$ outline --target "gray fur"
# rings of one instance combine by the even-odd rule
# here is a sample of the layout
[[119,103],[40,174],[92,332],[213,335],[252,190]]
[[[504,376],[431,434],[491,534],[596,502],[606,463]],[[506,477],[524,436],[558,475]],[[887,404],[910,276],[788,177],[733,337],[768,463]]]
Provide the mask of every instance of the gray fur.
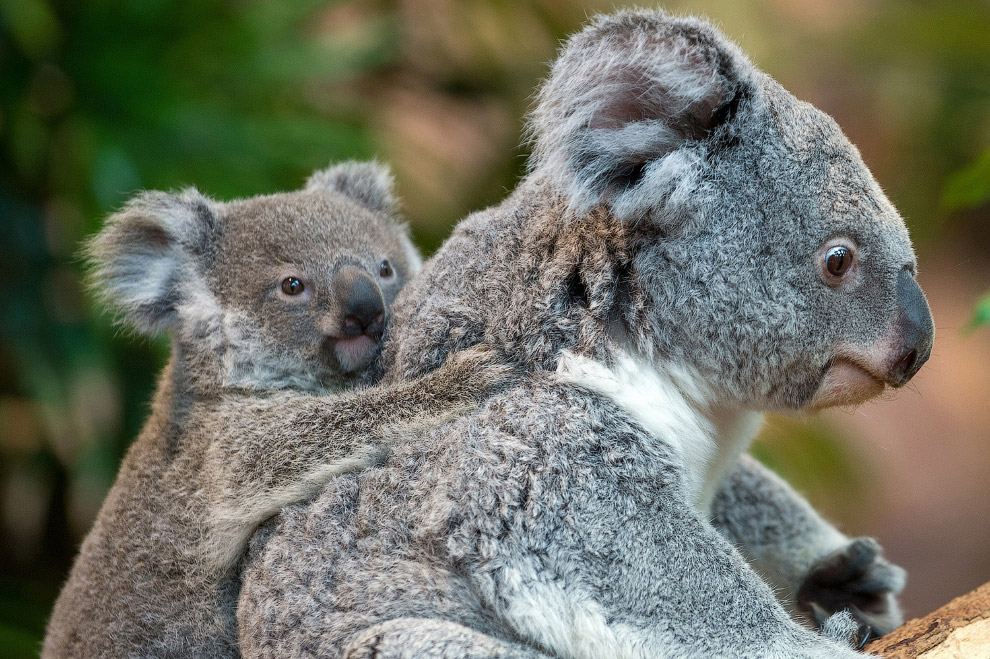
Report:
[[[245,656],[487,656],[542,653],[553,657],[852,657],[853,619],[845,612],[823,620],[824,637],[795,622],[770,588],[774,581],[784,597],[799,597],[804,582],[836,584],[836,599],[850,604],[869,587],[840,577],[851,565],[878,576],[879,606],[891,606],[904,578],[863,541],[848,541],[785,486],[746,459],[730,467],[751,437],[737,431],[754,412],[852,404],[905,381],[896,370],[905,331],[897,283],[915,270],[915,258],[902,221],[831,117],[797,100],[753,66],[712,25],[655,11],[626,11],[598,19],[565,45],[534,110],[535,159],[531,173],[505,202],[466,218],[396,302],[395,334],[385,353],[393,375],[416,378],[437,368],[451,352],[483,341],[531,373],[526,381],[436,428],[405,434],[381,466],[334,480],[310,505],[290,507],[253,541],[238,613]],[[856,243],[857,269],[835,286],[823,274],[821,250],[836,237]],[[874,379],[864,387],[834,388],[844,359],[860,359],[858,377]],[[931,349],[929,314],[915,344],[922,363]],[[782,564],[764,580],[756,571],[776,560]],[[776,525],[766,521],[778,511],[790,517]]]
[[344,651],[344,658],[349,659],[417,659],[423,657],[439,659],[540,659],[547,656],[539,651],[516,642],[501,640],[481,633],[468,627],[444,620],[424,618],[398,618],[370,627],[356,637]]
[[856,620],[868,625],[874,635],[884,635],[903,623],[903,615],[895,596],[903,590],[906,580],[905,570],[886,561],[876,542],[868,538],[850,539],[825,521],[781,479],[749,456],[742,456],[734,471],[724,480],[712,504],[712,524],[739,549],[758,573],[772,586],[785,607],[811,621],[817,621],[812,607],[828,607],[828,612],[856,606]]
[[391,215],[398,213],[398,202],[394,195],[394,178],[386,166],[376,162],[364,162],[348,161],[332,168],[314,173],[307,181],[306,190],[336,192],[344,195],[372,210]]
[[642,13],[629,12],[595,19],[589,27],[569,40],[546,84],[542,88],[529,126],[534,149],[531,166],[559,184],[575,211],[582,213],[605,201],[619,219],[650,219],[671,223],[683,217],[670,209],[667,201],[686,201],[696,180],[676,175],[679,169],[693,166],[695,153],[683,153],[664,159],[658,157],[678,150],[686,140],[703,137],[744,86],[749,64],[737,48],[717,35],[697,32],[689,21],[653,19]]
[[[83,545],[52,614],[42,655],[49,657],[94,657],[237,656],[235,607],[239,585],[238,561],[253,530],[283,506],[313,496],[328,479],[378,460],[389,442],[410,427],[434,424],[469,407],[502,381],[507,369],[494,364],[481,347],[452,357],[445,367],[420,380],[338,394],[343,389],[368,382],[374,367],[344,373],[327,354],[342,311],[332,283],[339,268],[360,268],[376,279],[386,306],[420,265],[405,228],[391,216],[357,203],[332,183],[365,171],[385,180],[383,168],[349,164],[316,174],[304,191],[219,203],[190,190],[177,195],[145,192],[110,219],[88,249],[95,263],[95,284],[132,325],[145,332],[167,329],[172,340],[172,358],[161,377],[150,418],[124,460],[117,479]],[[305,280],[309,297],[288,300],[278,297],[280,281],[289,272]],[[380,279],[378,265],[389,258],[396,275]],[[375,187],[366,180],[359,198],[366,199]]]
[[197,281],[201,279],[197,263],[200,245],[211,249],[215,239],[214,203],[194,189],[188,189],[176,194],[153,191],[142,193],[128,202],[122,211],[108,219],[108,227],[87,246],[87,255],[94,264],[91,274],[92,287],[104,302],[117,308],[122,318],[140,332],[151,334],[178,327],[179,288],[184,281]]

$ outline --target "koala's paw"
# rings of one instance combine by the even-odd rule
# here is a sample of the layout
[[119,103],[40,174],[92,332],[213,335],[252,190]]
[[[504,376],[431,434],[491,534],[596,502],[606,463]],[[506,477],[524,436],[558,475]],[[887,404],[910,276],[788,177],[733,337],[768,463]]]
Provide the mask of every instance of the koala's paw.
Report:
[[442,368],[435,372],[449,390],[458,392],[458,397],[469,400],[480,400],[495,392],[505,389],[517,383],[522,378],[522,373],[516,365],[510,364],[487,344],[480,343],[452,354]]
[[796,595],[798,609],[823,628],[827,620],[835,613],[847,610],[860,626],[853,644],[860,646],[869,639],[884,635],[903,623],[903,616],[895,597],[905,586],[906,576],[905,570],[883,559],[880,545],[871,538],[856,538],[844,547],[830,554],[815,564]]

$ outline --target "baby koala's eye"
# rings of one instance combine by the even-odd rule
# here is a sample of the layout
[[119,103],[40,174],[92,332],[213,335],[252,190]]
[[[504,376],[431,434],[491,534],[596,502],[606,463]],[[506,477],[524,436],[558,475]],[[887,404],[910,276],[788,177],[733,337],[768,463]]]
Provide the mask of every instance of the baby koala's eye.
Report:
[[379,273],[380,277],[387,278],[393,276],[394,272],[393,268],[388,260],[383,260],[379,266]]
[[303,283],[298,278],[290,276],[284,279],[281,284],[281,289],[286,295],[293,296],[300,294],[304,291],[305,288]]
[[853,255],[851,250],[847,246],[840,245],[830,248],[825,255],[825,265],[828,272],[834,276],[839,277],[845,274],[851,266],[853,261]]

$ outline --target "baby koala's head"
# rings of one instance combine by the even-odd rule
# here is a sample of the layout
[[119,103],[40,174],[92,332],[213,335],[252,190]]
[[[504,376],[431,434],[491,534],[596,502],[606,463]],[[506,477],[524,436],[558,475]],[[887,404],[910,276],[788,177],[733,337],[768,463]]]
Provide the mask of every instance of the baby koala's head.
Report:
[[95,285],[106,300],[120,309],[124,320],[145,334],[168,330],[196,380],[239,389],[291,388],[307,391],[336,390],[371,373],[388,320],[388,308],[401,288],[422,264],[405,226],[397,218],[389,171],[378,164],[346,163],[313,174],[303,190],[225,202],[215,202],[190,189],[180,193],[144,192],[129,202],[122,211],[112,216],[89,246]]

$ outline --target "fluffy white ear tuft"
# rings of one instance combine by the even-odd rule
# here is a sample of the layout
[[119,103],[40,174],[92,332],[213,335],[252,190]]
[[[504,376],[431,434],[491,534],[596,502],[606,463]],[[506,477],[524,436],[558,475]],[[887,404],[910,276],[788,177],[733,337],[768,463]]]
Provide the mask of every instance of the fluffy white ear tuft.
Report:
[[312,192],[334,192],[342,194],[358,202],[372,210],[392,215],[397,214],[399,204],[394,195],[394,180],[390,170],[387,166],[377,162],[348,161],[314,173],[307,180],[305,190]]
[[644,206],[628,196],[646,179],[651,178],[658,160],[689,142],[703,140],[731,115],[746,84],[745,77],[751,66],[737,48],[708,23],[692,18],[673,17],[658,11],[629,10],[598,18],[567,42],[539,94],[529,122],[533,148],[532,168],[559,182],[576,210],[585,211],[598,204],[608,204],[616,212],[633,213],[621,219],[634,219]]
[[143,333],[152,334],[177,327],[177,308],[181,304],[185,286],[202,278],[199,260],[208,259],[214,248],[217,231],[217,219],[212,202],[194,189],[188,189],[177,194],[151,191],[142,193],[129,201],[121,211],[109,217],[104,227],[86,246],[85,253],[92,265],[89,284],[108,303],[119,310],[124,321]]

